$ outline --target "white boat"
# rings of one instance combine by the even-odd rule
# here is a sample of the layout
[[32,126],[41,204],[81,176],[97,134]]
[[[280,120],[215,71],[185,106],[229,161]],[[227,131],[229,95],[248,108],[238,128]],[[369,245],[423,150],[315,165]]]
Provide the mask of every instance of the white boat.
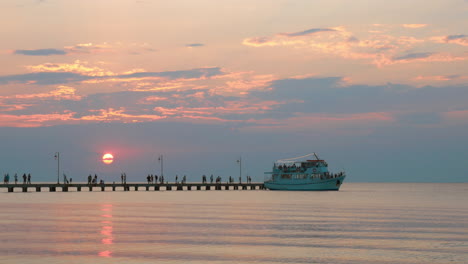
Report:
[[[314,153],[300,157],[280,160],[279,160],[274,163],[272,172],[265,172],[266,177],[265,178],[264,185],[267,189],[274,190],[285,190],[308,191],[327,191],[331,190],[338,191],[346,176],[344,171],[333,173],[328,170],[328,163],[320,158]],[[313,155],[316,159],[311,159],[299,160]]]

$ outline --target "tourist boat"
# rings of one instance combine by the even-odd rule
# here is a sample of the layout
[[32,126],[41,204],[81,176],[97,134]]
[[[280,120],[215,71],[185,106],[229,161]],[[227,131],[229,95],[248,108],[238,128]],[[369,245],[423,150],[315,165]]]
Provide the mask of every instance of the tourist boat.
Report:
[[[272,172],[265,172],[265,179],[264,184],[265,188],[272,190],[284,190],[307,191],[324,191],[333,190],[338,191],[346,176],[344,171],[333,173],[328,170],[328,163],[320,158],[314,153],[300,157],[280,160],[279,160],[274,163]],[[307,159],[300,161],[300,160],[311,156],[313,155],[316,159]]]

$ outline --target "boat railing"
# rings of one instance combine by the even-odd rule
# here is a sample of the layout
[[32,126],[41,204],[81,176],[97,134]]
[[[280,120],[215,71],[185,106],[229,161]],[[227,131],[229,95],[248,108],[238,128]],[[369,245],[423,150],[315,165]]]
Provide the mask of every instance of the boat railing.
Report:
[[273,176],[272,172],[267,172],[265,173],[264,174],[264,182],[274,181],[273,180]]

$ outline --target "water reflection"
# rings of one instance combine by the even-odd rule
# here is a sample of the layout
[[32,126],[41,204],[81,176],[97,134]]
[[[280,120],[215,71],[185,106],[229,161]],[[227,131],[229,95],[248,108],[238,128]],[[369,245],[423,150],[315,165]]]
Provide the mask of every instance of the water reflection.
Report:
[[98,255],[101,257],[112,257],[112,252],[109,247],[113,244],[113,239],[112,212],[112,205],[110,204],[102,204],[101,207],[101,211],[106,213],[101,215],[101,217],[106,220],[102,220],[101,223],[102,224],[100,233],[102,234],[101,244],[105,247],[103,248],[107,250],[100,251]]

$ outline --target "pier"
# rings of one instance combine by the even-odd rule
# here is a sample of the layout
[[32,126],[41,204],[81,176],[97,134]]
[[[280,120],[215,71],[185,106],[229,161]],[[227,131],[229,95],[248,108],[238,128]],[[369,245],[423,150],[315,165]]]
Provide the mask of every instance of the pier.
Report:
[[189,191],[196,190],[200,191],[205,190],[205,191],[214,190],[264,190],[265,188],[263,183],[182,183],[165,183],[161,184],[135,183],[117,183],[95,184],[78,183],[68,184],[46,183],[37,183],[33,184],[0,184],[0,189],[3,193],[6,188],[8,192],[40,192],[44,191],[53,192],[77,192],[86,191],[90,192],[95,191],[174,191]]

